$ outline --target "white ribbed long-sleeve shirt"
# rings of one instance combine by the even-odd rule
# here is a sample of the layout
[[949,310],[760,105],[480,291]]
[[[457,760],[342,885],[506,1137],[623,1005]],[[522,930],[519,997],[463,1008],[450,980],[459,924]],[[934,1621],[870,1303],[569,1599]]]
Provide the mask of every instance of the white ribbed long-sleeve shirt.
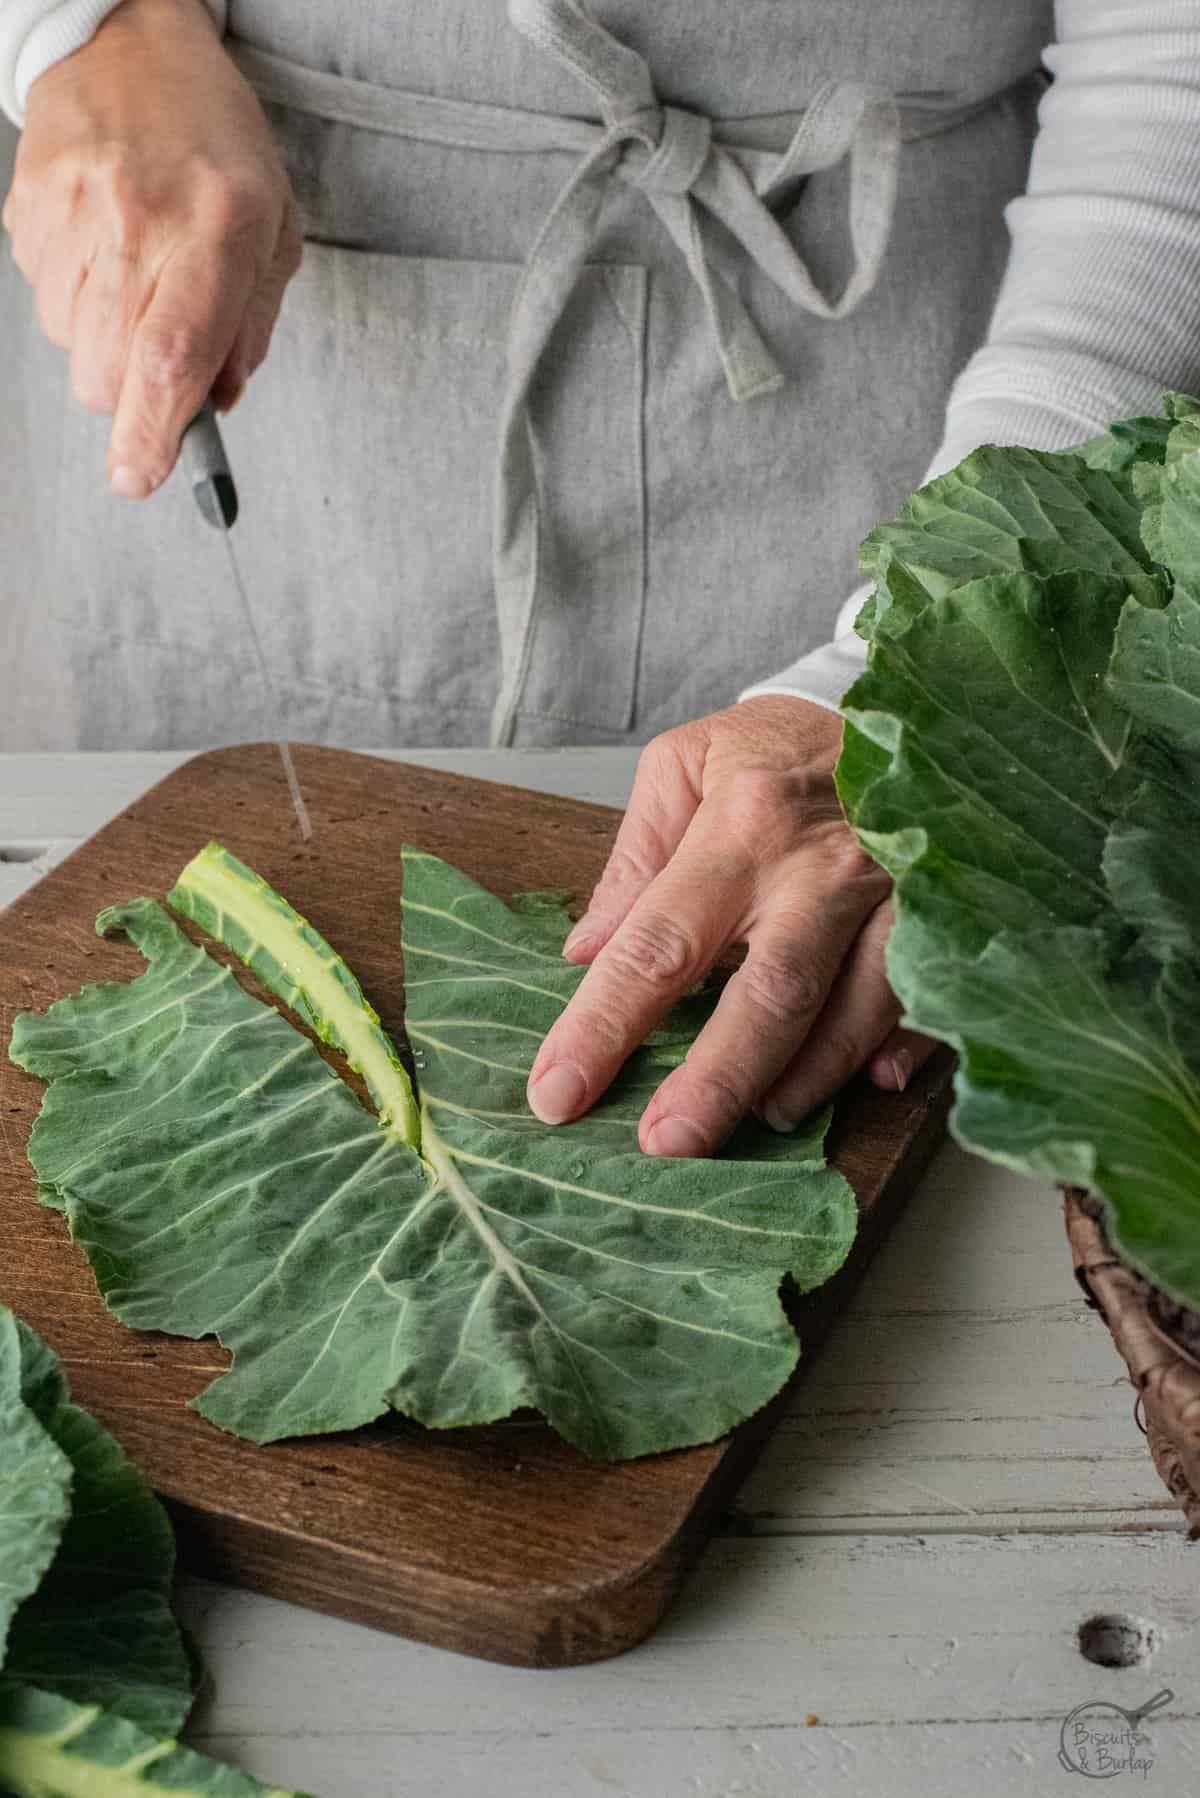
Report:
[[[924,479],[950,468],[981,442],[1020,443],[1043,449],[1061,449],[1103,429],[1115,417],[1156,411],[1163,389],[1200,387],[1200,0],[1055,0],[1055,38],[1042,55],[1054,79],[1041,102],[1026,191],[1005,208],[1012,246],[985,340],[960,372],[949,394],[942,440]],[[29,87],[52,63],[83,45],[120,0],[0,0],[0,105],[19,125]],[[865,664],[866,647],[851,625],[867,589],[863,585],[841,607],[831,641],[737,694],[740,700],[765,692],[790,692],[833,708]],[[204,0],[220,31],[225,27],[226,0]]]
[[[942,440],[922,480],[945,472],[981,443],[1018,443],[1045,450],[1063,449],[1105,428],[1114,418],[1158,411],[1162,391],[1200,387],[1200,0],[1055,0],[1056,39],[1042,54],[1054,80],[1042,98],[1026,190],[1004,210],[1012,244],[985,340],[958,375],[948,399]],[[866,645],[851,628],[869,586],[863,584],[848,598],[837,617],[834,639],[736,696],[789,691],[833,708],[866,664]]]

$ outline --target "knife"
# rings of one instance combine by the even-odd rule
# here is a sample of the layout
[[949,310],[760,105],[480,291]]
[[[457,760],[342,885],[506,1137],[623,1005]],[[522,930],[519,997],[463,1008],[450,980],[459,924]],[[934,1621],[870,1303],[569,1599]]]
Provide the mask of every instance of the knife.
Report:
[[265,695],[271,736],[275,738],[302,838],[307,841],[313,834],[310,819],[298,779],[289,743],[283,731],[280,699],[268,666],[230,534],[239,512],[238,496],[212,403],[208,400],[184,431],[180,443],[180,454],[189,484],[203,518],[223,536],[245,627],[252,646]]

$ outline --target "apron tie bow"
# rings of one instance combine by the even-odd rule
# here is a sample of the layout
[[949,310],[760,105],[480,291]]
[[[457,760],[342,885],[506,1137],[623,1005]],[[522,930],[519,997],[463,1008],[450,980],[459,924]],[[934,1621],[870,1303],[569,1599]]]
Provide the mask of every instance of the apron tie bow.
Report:
[[[904,105],[855,81],[828,81],[798,110],[714,121],[690,109],[660,102],[644,58],[590,18],[581,0],[506,0],[511,25],[590,90],[598,119],[405,92],[295,63],[231,38],[227,49],[261,98],[357,128],[491,154],[568,154],[576,162],[533,242],[516,286],[508,325],[507,362],[494,490],[493,581],[501,649],[501,675],[488,738],[493,747],[511,742],[545,592],[540,576],[546,526],[528,410],[530,392],[547,346],[592,251],[602,205],[616,179],[639,193],[673,238],[702,297],[714,346],[731,396],[742,403],[780,387],[784,378],[739,295],[747,259],[798,307],[824,320],[844,318],[870,291],[881,267],[892,215],[901,142],[949,129],[994,103],[995,93],[964,100],[915,95]],[[836,298],[821,290],[775,215],[797,180],[848,158],[848,232],[853,256],[849,278]]]
[[[739,297],[728,244],[721,244],[710,227],[715,220],[794,303],[824,319],[844,317],[871,290],[882,263],[894,202],[901,127],[896,103],[855,83],[829,83],[816,94],[783,154],[761,158],[755,182],[731,148],[716,142],[707,116],[659,101],[645,59],[589,17],[580,0],[508,0],[508,19],[523,35],[582,81],[593,94],[604,122],[598,138],[579,160],[534,239],[517,288],[509,320],[508,377],[502,408],[493,523],[493,564],[502,664],[489,739],[491,747],[511,744],[536,632],[544,522],[527,403],[542,356],[590,253],[609,181],[613,174],[642,191],[680,250],[703,300],[730,396],[741,403],[779,388],[785,377]],[[768,206],[793,181],[850,153],[849,228],[855,259],[851,275],[836,300],[822,292]]]
[[[656,122],[652,137],[641,137],[641,141],[653,145],[645,159],[626,176],[637,187],[669,195],[681,195],[692,189],[709,156],[712,139],[712,123],[706,116],[680,107],[665,105],[650,110],[650,118]],[[639,112],[628,123],[645,118],[647,113]]]

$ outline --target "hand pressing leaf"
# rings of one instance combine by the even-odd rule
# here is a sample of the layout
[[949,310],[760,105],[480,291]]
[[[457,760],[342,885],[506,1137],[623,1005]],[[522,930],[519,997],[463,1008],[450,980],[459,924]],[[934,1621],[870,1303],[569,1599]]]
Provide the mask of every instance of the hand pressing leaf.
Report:
[[799,1350],[777,1295],[785,1272],[804,1290],[826,1279],[843,1261],[856,1227],[853,1194],[820,1160],[824,1120],[783,1140],[752,1119],[718,1160],[649,1158],[636,1145],[636,1119],[668,1055],[696,1034],[715,1000],[712,991],[685,998],[591,1113],[566,1128],[544,1127],[524,1105],[524,1084],[537,1045],[585,972],[560,957],[569,919],[544,901],[514,911],[438,858],[404,846],[403,936],[409,1034],[422,1055],[419,1111],[401,1062],[350,972],[319,935],[252,872],[213,844],[186,868],[169,901],[227,944],[363,1074],[380,1115],[370,1114],[293,1025],[248,994],[149,899],[103,913],[97,928],[124,928],[151,964],[131,983],[94,988],[16,1022],[12,1058],[52,1081],[29,1147],[48,1202],[63,1207],[111,1308],[127,1324],[193,1336],[215,1333],[234,1353],[234,1365],[194,1402],[208,1418],[256,1440],[357,1426],[392,1406],[436,1428],[496,1420],[530,1404],[587,1454],[612,1459],[714,1438],[764,1403],[788,1377]]

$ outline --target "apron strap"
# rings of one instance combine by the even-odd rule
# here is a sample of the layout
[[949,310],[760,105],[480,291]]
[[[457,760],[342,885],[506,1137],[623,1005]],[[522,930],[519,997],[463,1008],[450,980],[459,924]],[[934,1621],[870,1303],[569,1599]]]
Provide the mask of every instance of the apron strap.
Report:
[[[510,317],[507,384],[503,401],[493,519],[494,582],[502,656],[501,683],[491,718],[490,747],[510,745],[534,642],[543,520],[527,401],[544,352],[591,250],[606,186],[613,173],[640,189],[676,243],[700,292],[730,394],[740,403],[779,388],[785,378],[736,291],[735,274],[712,228],[715,221],[795,304],[825,319],[842,318],[865,298],[878,277],[892,220],[901,132],[896,102],[857,83],[828,83],[818,91],[781,156],[763,161],[753,184],[732,152],[713,139],[711,120],[691,110],[659,103],[645,59],[593,20],[578,0],[508,0],[508,19],[530,41],[578,77],[595,96],[606,128],[569,177],[536,237],[520,278]],[[794,179],[836,163],[850,153],[849,229],[854,262],[843,291],[835,298],[823,292],[768,207]]]
[[[491,719],[490,745],[510,744],[532,654],[544,519],[526,403],[548,341],[565,310],[592,246],[607,185],[614,176],[640,189],[678,247],[700,293],[730,394],[740,403],[777,389],[785,379],[738,295],[739,255],[748,257],[797,305],[823,319],[842,319],[872,290],[882,264],[893,214],[900,144],[951,129],[991,106],[1004,88],[962,101],[951,94],[887,96],[854,82],[826,82],[803,110],[718,119],[658,101],[646,60],[589,17],[581,0],[506,0],[511,25],[589,88],[602,120],[482,104],[398,90],[293,62],[231,37],[225,49],[263,100],[378,133],[498,154],[569,154],[576,165],[539,230],[520,277],[511,313],[493,508],[493,577],[502,655],[500,688]],[[834,297],[821,290],[771,210],[794,181],[849,156],[848,228],[854,263],[842,292]]]

